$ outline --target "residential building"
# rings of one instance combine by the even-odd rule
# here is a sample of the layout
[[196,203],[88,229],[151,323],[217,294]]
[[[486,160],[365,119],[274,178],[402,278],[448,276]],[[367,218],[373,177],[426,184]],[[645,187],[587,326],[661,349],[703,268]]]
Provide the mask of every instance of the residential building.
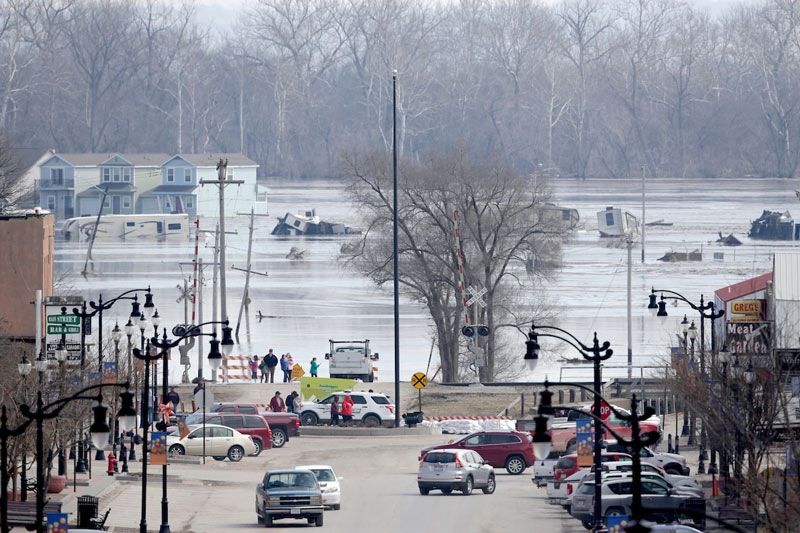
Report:
[[53,294],[53,279],[54,241],[55,222],[53,214],[40,210],[28,210],[0,216],[0,240],[4,245],[4,253],[0,262],[0,338],[36,339],[36,318],[33,304],[36,290],[42,290],[43,299]]

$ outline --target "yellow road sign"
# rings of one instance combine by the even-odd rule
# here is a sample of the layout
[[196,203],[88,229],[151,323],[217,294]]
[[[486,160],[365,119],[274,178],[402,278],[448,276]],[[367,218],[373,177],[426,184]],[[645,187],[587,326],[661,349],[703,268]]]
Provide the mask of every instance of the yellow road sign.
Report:
[[415,388],[420,389],[424,388],[428,384],[428,380],[427,376],[423,372],[418,372],[413,375],[411,380],[412,384]]
[[303,376],[305,372],[301,366],[302,365],[296,364],[295,364],[292,369],[291,376],[292,379],[298,379]]

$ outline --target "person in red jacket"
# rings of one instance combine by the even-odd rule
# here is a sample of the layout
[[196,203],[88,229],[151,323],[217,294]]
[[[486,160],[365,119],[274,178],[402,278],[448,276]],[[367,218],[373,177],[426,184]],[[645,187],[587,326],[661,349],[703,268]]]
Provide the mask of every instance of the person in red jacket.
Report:
[[349,395],[345,395],[341,408],[341,412],[343,420],[344,425],[349,425],[350,422],[352,422],[352,411],[354,402]]
[[280,391],[276,391],[275,395],[274,395],[269,404],[271,411],[276,412],[283,412],[286,410],[284,400],[281,398]]

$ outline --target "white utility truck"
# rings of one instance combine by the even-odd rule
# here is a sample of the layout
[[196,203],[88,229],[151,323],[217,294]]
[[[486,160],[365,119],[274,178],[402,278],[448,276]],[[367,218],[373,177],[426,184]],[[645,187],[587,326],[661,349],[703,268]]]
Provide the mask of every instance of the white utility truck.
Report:
[[325,359],[329,361],[329,373],[331,378],[359,379],[365,382],[374,382],[373,362],[379,360],[379,354],[370,352],[369,339],[362,341],[341,341],[329,340],[330,346],[330,352],[325,354]]

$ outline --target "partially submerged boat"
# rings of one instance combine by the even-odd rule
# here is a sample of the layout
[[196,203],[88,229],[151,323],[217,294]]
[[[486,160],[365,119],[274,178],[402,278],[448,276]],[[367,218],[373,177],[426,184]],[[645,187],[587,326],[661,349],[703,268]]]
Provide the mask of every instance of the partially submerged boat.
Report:
[[635,238],[640,235],[640,223],[638,218],[627,210],[620,208],[609,207],[604,210],[597,212],[598,227],[601,237],[619,237],[623,236],[628,237]]
[[782,212],[773,212],[765,209],[759,218],[752,222],[748,236],[753,239],[774,240],[800,240],[800,224],[795,223],[789,211]]
[[309,235],[339,235],[360,234],[360,231],[338,223],[333,223],[322,221],[313,209],[294,214],[288,213],[283,217],[279,217],[277,224],[270,234],[275,235],[298,236]]
[[86,216],[72,218],[65,220],[61,228],[61,235],[66,242],[91,242],[93,234],[96,241],[137,241],[188,240],[190,232],[188,213],[181,214],[140,214],[118,215],[102,215],[98,221],[97,216]]

